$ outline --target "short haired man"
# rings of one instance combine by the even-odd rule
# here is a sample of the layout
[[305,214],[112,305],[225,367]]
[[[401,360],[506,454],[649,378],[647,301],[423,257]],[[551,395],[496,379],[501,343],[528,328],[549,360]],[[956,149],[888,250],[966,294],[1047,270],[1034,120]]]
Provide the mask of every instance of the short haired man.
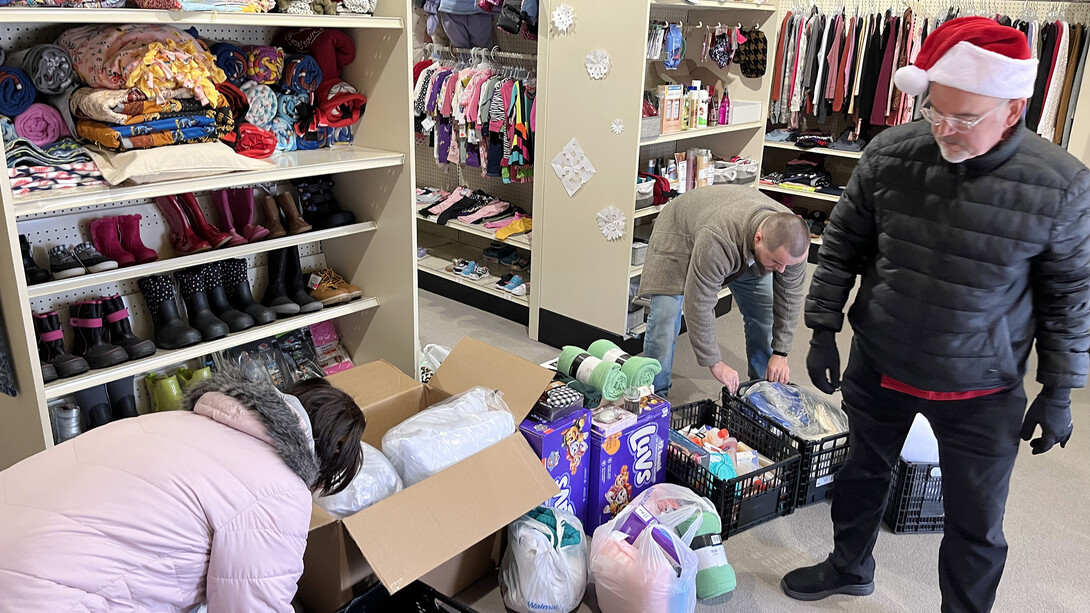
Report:
[[726,283],[744,319],[749,378],[787,382],[790,374],[787,359],[802,307],[806,257],[810,246],[809,231],[802,220],[780,204],[749,186],[723,185],[694,189],[672,200],[658,216],[648,247],[638,295],[650,298],[651,305],[644,341],[644,355],[659,360],[663,368],[653,383],[657,392],[666,395],[670,390],[673,358],[684,308],[690,339],[699,364],[710,369],[715,378],[734,393],[739,385],[738,371],[723,363],[715,330],[717,294]]
[[[1068,153],[1026,129],[1022,116],[1033,90],[1037,64],[1022,33],[980,16],[950,20],[926,39],[914,65],[896,72],[897,87],[912,95],[931,92],[921,111],[925,120],[889,129],[872,140],[833,212],[806,304],[806,325],[815,331],[806,363],[814,385],[830,394],[840,382],[839,356],[833,335],[842,328],[844,307],[858,275],[862,282],[849,314],[855,337],[843,382],[843,398],[851,429],[848,457],[836,478],[831,512],[834,528],[834,549],[827,561],[786,574],[781,588],[794,599],[817,600],[833,594],[865,595],[873,592],[874,549],[892,472],[916,412],[928,418],[938,441],[944,491],[945,529],[938,557],[943,613],[990,611],[1008,552],[1001,525],[1020,436],[1029,441],[1039,425],[1043,434],[1031,443],[1034,455],[1067,442],[1072,432],[1069,390],[1085,385],[1090,344],[1090,171]],[[1029,352],[1035,341],[1038,355],[1037,379],[1044,387],[1027,412],[1023,384]]]

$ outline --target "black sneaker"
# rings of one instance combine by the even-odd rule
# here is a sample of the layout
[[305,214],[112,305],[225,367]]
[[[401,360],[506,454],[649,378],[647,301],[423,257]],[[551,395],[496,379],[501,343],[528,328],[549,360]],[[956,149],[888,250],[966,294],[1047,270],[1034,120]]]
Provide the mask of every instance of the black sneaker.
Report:
[[85,268],[76,258],[68,247],[62,245],[49,248],[50,262],[50,272],[55,280],[60,280],[83,275],[87,272]]
[[873,593],[874,589],[873,581],[865,583],[857,583],[843,576],[833,568],[832,563],[828,560],[816,565],[797,569],[784,576],[781,582],[781,589],[788,596],[799,601],[817,601],[836,594],[863,596]]
[[107,258],[98,252],[90,241],[81,243],[73,248],[72,252],[75,257],[89,272],[94,273],[116,269],[119,264],[115,261]]
[[513,277],[515,273],[505,273],[495,284],[496,289],[503,289],[510,281]]

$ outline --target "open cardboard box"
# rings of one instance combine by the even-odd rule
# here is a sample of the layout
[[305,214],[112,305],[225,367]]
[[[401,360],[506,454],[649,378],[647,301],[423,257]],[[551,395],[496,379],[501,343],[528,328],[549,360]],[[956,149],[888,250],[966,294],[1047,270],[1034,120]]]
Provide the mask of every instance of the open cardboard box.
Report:
[[[458,592],[492,569],[498,550],[497,533],[515,519],[558,493],[557,485],[517,429],[504,440],[352,516],[339,520],[314,505],[298,596],[309,613],[331,613],[353,598],[353,588],[373,575],[392,593],[422,577],[443,593]],[[392,427],[433,404],[478,385],[501,391],[517,425],[526,417],[555,373],[467,336],[454,349],[427,384],[421,384],[384,361],[368,363],[328,377],[328,382],[352,395],[368,420],[363,440],[381,450],[382,436]]]

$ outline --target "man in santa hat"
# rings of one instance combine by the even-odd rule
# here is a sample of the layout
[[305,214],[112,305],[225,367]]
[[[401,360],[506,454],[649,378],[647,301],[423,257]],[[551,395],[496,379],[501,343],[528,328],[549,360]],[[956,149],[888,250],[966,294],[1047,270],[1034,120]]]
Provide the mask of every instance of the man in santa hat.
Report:
[[[925,40],[914,66],[899,69],[894,79],[901,90],[918,96],[931,88],[921,110],[924,120],[888,129],[871,141],[832,215],[805,307],[805,324],[814,330],[806,365],[815,386],[831,394],[840,383],[840,359],[834,335],[842,329],[844,308],[857,277],[862,281],[849,315],[854,337],[843,381],[843,403],[850,420],[850,450],[836,480],[831,512],[834,529],[834,552],[822,563],[786,574],[780,586],[789,597],[813,601],[835,594],[866,595],[874,591],[874,549],[895,463],[917,412],[929,419],[939,444],[944,491],[945,531],[938,558],[943,612],[986,612],[992,607],[1008,550],[1001,526],[1019,439],[1030,440],[1034,455],[1066,444],[1072,432],[1070,389],[1085,386],[1090,339],[1090,171],[1067,152],[1026,129],[1022,118],[1038,70],[1023,33],[980,16],[946,22]],[[1044,387],[1027,411],[1023,380],[1032,343],[1037,342],[1037,381]]]

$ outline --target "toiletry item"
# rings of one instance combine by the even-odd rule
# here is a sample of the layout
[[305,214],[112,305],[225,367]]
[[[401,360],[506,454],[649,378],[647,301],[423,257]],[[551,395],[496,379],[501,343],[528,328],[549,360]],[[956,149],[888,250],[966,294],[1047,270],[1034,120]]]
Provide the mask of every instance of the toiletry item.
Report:
[[675,154],[677,178],[676,185],[672,188],[681,195],[687,191],[688,163],[687,165],[686,155],[683,151]]
[[730,102],[729,93],[726,87],[724,85],[723,95],[720,103],[719,116],[719,125],[730,125]]
[[708,127],[709,95],[708,91],[704,89],[700,89],[698,92],[698,127],[703,128]]
[[708,121],[708,127],[715,127],[719,125],[719,100],[716,96],[714,87],[709,87],[709,98]]

